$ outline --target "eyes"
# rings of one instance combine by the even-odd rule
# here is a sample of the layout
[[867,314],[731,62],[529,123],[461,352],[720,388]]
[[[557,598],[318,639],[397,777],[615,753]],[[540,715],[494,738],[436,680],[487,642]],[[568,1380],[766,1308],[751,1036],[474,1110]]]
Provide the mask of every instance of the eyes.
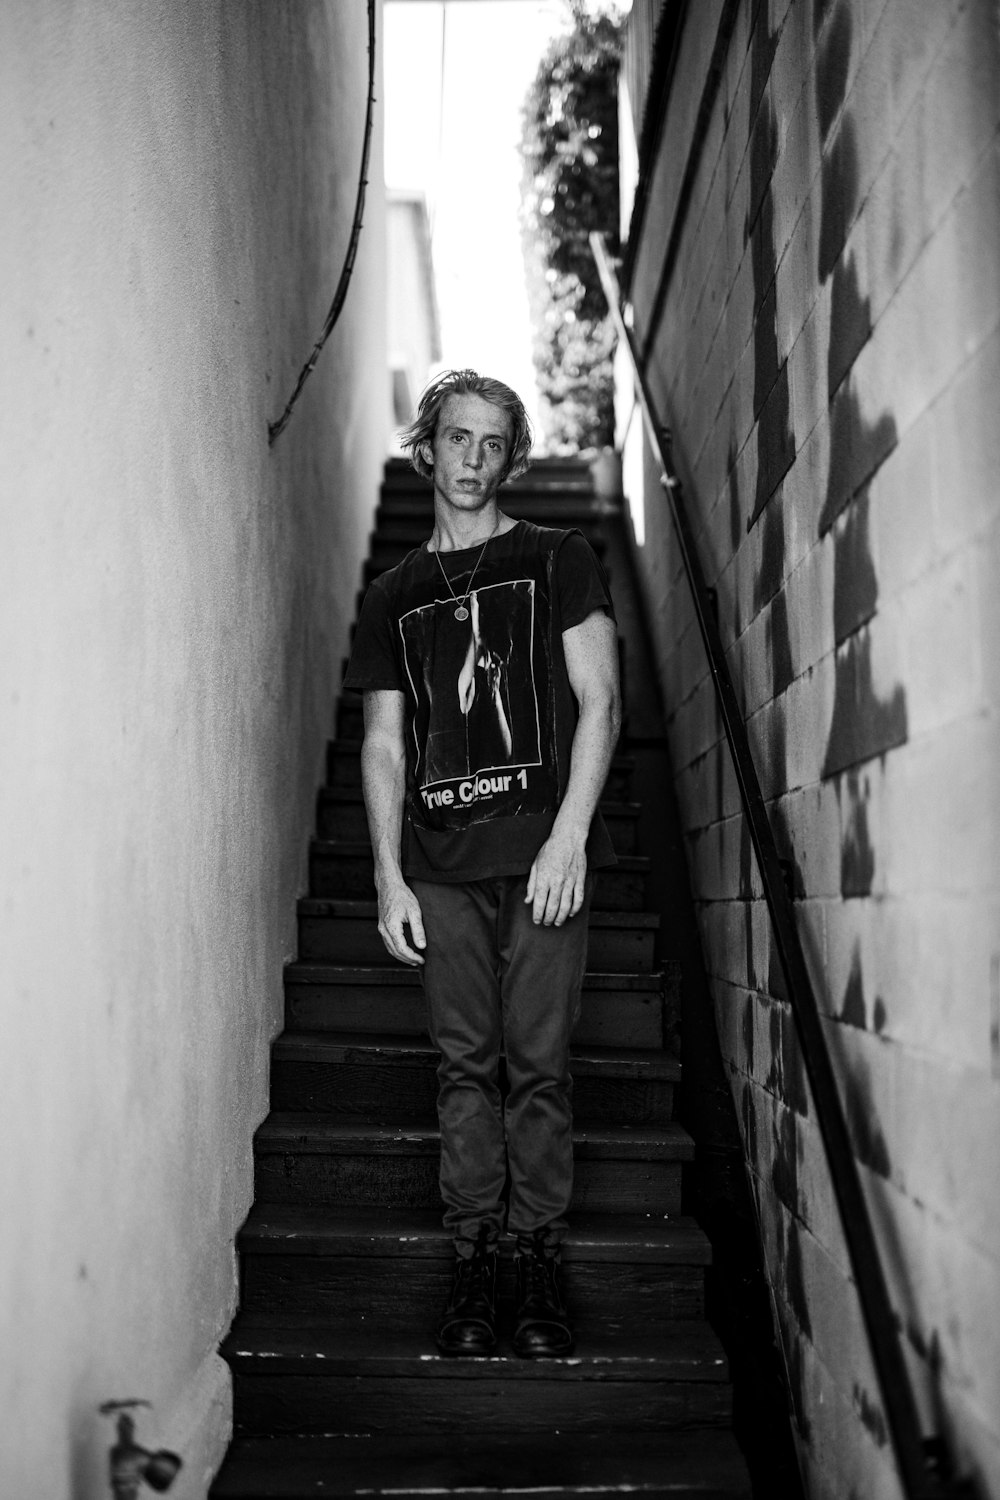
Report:
[[[486,438],[482,445],[487,451],[497,454],[504,454],[504,443],[498,438]],[[448,434],[448,441],[454,445],[462,445],[469,441],[470,435],[462,431],[456,431]]]

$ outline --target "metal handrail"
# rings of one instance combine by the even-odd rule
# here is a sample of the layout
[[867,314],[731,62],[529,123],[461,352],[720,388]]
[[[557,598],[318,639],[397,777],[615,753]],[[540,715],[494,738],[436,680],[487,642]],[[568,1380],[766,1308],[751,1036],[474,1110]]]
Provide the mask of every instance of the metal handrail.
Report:
[[601,234],[591,233],[590,242],[605,295],[622,344],[629,355],[635,387],[652,444],[663,468],[662,479],[686,572],[760,873],[813,1098],[900,1476],[910,1500],[939,1500],[946,1495],[968,1495],[967,1487],[949,1478],[941,1437],[924,1438],[872,1226],[795,917],[752,756],[743,716],[733,687],[717,621],[713,592],[707,586],[673,460],[671,430],[659,422],[638,350],[638,339],[623,314],[618,280]]

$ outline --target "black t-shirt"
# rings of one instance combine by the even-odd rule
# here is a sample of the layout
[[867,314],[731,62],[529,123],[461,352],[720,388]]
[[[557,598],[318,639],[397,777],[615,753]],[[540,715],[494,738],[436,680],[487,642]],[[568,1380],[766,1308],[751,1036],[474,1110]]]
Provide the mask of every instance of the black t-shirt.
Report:
[[[405,694],[407,783],[402,845],[403,875],[437,881],[467,881],[526,873],[549,833],[567,785],[577,707],[566,669],[561,635],[599,609],[614,614],[605,574],[580,532],[556,530],[521,521],[487,545],[436,554],[421,546],[370,585],[361,612],[344,686],[357,691],[396,690]],[[615,863],[609,838],[599,811],[593,819],[587,846],[588,863],[592,868]],[[460,601],[475,568],[474,590],[465,601],[468,618],[458,619],[441,567]]]

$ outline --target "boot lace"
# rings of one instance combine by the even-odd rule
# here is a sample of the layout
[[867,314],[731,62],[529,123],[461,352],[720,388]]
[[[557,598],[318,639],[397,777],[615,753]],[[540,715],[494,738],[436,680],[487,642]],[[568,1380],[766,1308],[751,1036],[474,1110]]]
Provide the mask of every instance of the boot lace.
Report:
[[457,1302],[481,1298],[490,1301],[492,1293],[493,1252],[489,1249],[488,1230],[483,1225],[480,1230],[471,1256],[458,1258],[456,1280],[453,1300]]

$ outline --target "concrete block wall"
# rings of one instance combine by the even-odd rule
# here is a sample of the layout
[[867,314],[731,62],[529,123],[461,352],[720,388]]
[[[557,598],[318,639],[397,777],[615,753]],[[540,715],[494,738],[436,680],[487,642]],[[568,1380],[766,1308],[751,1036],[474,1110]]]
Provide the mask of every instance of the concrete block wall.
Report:
[[234,1237],[252,1201],[252,1132],[266,1113],[270,1041],[282,1023],[282,965],[295,951],[295,897],[305,889],[307,841],[388,435],[380,136],[376,137],[364,232],[345,311],[285,432],[272,450],[266,440],[322,325],[349,240],[367,96],[367,7],[330,0],[295,7],[248,0],[109,0],[100,4],[11,0],[0,9],[0,177],[4,204],[0,275],[0,1136],[0,1495],[104,1500],[114,1428],[97,1406],[112,1398],[142,1397],[137,1440],[178,1450],[185,1462],[171,1497],[200,1500],[228,1439],[230,1381],[216,1350],[237,1303]]
[[[1000,1497],[1000,1199],[1000,421],[1000,14],[989,0],[745,0],[736,6],[688,4],[629,293],[655,396],[670,426],[778,845],[791,862],[799,921],[927,1428],[942,1430],[981,1494]],[[807,1086],[703,656],[652,457],[646,454],[638,560],[656,643],[691,869],[722,1044],[743,1129],[793,1398],[802,1469],[812,1498],[900,1494]],[[619,419],[626,421],[630,390],[622,377]]]

